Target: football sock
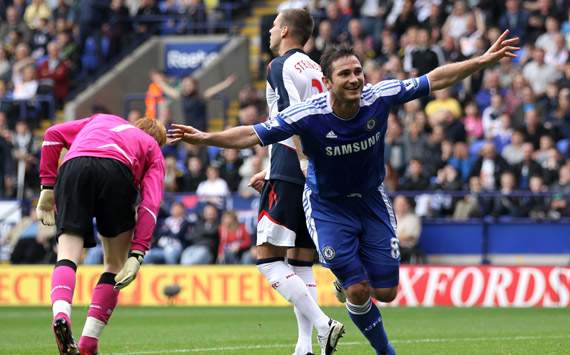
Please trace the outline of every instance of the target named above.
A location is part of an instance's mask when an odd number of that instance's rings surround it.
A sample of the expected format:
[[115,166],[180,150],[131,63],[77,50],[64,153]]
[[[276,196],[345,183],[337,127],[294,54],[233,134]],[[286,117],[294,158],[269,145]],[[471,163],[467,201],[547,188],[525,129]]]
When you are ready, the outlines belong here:
[[267,259],[261,259],[257,261],[257,268],[266,278],[274,289],[297,308],[303,316],[313,321],[318,333],[323,335],[327,333],[329,328],[329,318],[319,307],[315,301],[311,296],[308,289],[302,279],[284,262],[284,258],[269,258]]
[[71,320],[71,308],[76,280],[76,273],[77,265],[73,262],[67,259],[62,259],[56,263],[52,274],[51,287],[51,299],[53,315],[53,320],[64,317],[70,324]]
[[[313,323],[310,318],[305,317],[295,305],[294,310],[297,319],[298,331],[298,339],[295,350],[295,354],[303,354],[312,353],[312,333]],[[317,302],[317,290],[312,267],[313,262],[308,262],[291,259],[289,259],[288,262],[291,268],[304,282],[312,298]]]
[[119,290],[114,289],[115,281],[115,273],[104,272],[101,276],[93,292],[92,301],[89,308],[87,317],[79,343],[80,348],[94,352],[97,350],[98,340],[104,328],[108,322],[118,301]]
[[369,341],[378,355],[383,354],[390,355],[395,354],[393,348],[389,345],[387,335],[384,329],[382,318],[379,309],[372,303],[370,298],[362,305],[355,305],[347,301],[346,303],[346,307],[352,320],[363,334]]

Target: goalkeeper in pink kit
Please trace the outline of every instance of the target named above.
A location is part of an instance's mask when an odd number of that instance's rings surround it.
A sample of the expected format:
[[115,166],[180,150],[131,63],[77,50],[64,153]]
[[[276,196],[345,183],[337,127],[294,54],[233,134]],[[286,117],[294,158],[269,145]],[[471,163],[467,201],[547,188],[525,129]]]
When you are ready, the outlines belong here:
[[[166,143],[166,132],[164,126],[156,120],[144,118],[131,124],[117,115],[96,114],[90,117],[53,126],[46,131],[41,152],[40,174],[42,189],[37,207],[37,217],[45,225],[57,225],[58,251],[57,262],[52,274],[51,298],[53,313],[53,328],[60,354],[96,354],[98,350],[98,339],[118,301],[119,290],[134,280],[150,243],[162,197],[165,166],[160,146]],[[93,292],[92,300],[79,345],[75,343],[71,333],[71,307],[75,285],[77,265],[85,248],[94,247],[93,218],[95,218],[104,251],[104,270]],[[59,157],[63,148],[69,149],[58,172]],[[134,206],[140,194],[138,207]]]

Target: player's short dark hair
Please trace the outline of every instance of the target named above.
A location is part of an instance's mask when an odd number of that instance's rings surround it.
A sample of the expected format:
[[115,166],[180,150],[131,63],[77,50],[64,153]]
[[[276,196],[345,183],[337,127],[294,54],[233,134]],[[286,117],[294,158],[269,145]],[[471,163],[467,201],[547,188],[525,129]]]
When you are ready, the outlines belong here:
[[282,21],[282,26],[287,26],[290,32],[292,37],[296,39],[300,44],[304,45],[308,40],[312,34],[314,26],[314,22],[309,12],[303,9],[288,9],[280,12]]
[[361,62],[362,61],[358,54],[357,55],[351,46],[345,45],[337,46],[328,47],[324,52],[321,57],[320,65],[323,72],[323,75],[329,79],[332,79],[333,70],[332,65],[333,62],[340,58],[354,56]]

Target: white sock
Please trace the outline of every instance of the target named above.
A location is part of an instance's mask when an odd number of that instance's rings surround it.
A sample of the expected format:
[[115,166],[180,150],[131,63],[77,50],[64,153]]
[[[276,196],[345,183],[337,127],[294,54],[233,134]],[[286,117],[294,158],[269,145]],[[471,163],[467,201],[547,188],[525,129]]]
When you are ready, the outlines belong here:
[[303,280],[293,272],[293,270],[282,260],[268,263],[258,264],[257,266],[259,270],[266,278],[275,290],[279,292],[284,298],[290,302],[307,318],[313,320],[317,333],[323,335],[329,330],[329,318],[319,307],[311,295]]
[[63,300],[57,300],[53,303],[52,307],[53,315],[54,319],[56,315],[60,313],[64,313],[66,315],[71,319],[71,304]]
[[[312,353],[312,334],[313,324],[312,320],[306,317],[295,307],[294,310],[297,318],[298,330],[298,341],[295,350],[295,354],[303,354]],[[312,267],[308,266],[297,266],[289,265],[292,269],[304,282],[312,298],[317,302],[317,290]]]
[[106,324],[102,321],[93,317],[89,316],[88,316],[85,322],[84,328],[83,329],[82,336],[86,336],[94,338],[99,339],[100,336]]

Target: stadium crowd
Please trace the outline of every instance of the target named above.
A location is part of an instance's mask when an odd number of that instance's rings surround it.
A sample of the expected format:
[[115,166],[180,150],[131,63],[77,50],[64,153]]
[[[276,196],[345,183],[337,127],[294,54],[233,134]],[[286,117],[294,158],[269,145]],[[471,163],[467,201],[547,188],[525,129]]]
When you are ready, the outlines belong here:
[[[410,102],[390,114],[385,150],[388,172],[385,185],[397,197],[396,210],[406,222],[402,228],[410,235],[412,248],[419,234],[418,217],[467,219],[489,216],[500,218],[524,217],[553,220],[570,217],[570,0],[507,1],[503,3],[494,1],[397,0],[381,2],[376,0],[349,0],[309,1],[283,1],[281,8],[306,6],[317,20],[314,38],[307,44],[306,51],[317,63],[324,48],[347,42],[363,57],[366,79],[372,83],[388,79],[403,79],[423,75],[438,66],[478,55],[506,29],[521,39],[521,49],[513,62],[506,61],[473,76],[451,89],[435,92],[429,99]],[[29,99],[40,93],[51,93],[59,106],[64,103],[71,87],[78,84],[70,80],[70,72],[90,75],[85,58],[91,47],[96,61],[116,54],[128,36],[158,30],[163,33],[192,33],[197,29],[180,21],[164,22],[159,30],[142,21],[136,21],[137,16],[165,13],[190,14],[192,4],[204,4],[200,1],[141,1],[138,10],[127,7],[128,1],[114,0],[104,9],[95,7],[96,1],[80,1],[71,6],[65,1],[15,0],[1,8],[0,40],[0,173],[2,197],[14,197],[17,161],[24,161],[28,170],[26,185],[30,196],[38,192],[37,167],[40,138],[32,133],[38,122],[31,117],[26,121],[15,119],[14,107],[2,98]],[[268,160],[267,149],[259,147],[242,151],[181,145],[164,147],[167,171],[165,180],[168,196],[147,262],[192,264],[250,262],[255,252],[255,231],[239,222],[235,211],[225,209],[232,196],[255,197],[258,193],[247,186],[251,176],[265,167]],[[251,85],[240,90],[239,124],[249,124],[264,121],[266,116],[264,95]],[[180,195],[195,194],[204,207],[189,215]],[[96,249],[87,255],[86,262],[96,262],[100,258]],[[79,16],[88,3],[92,16]],[[130,120],[143,114],[133,110]],[[261,37],[268,35],[262,28]],[[132,32],[126,26],[135,26]]]

